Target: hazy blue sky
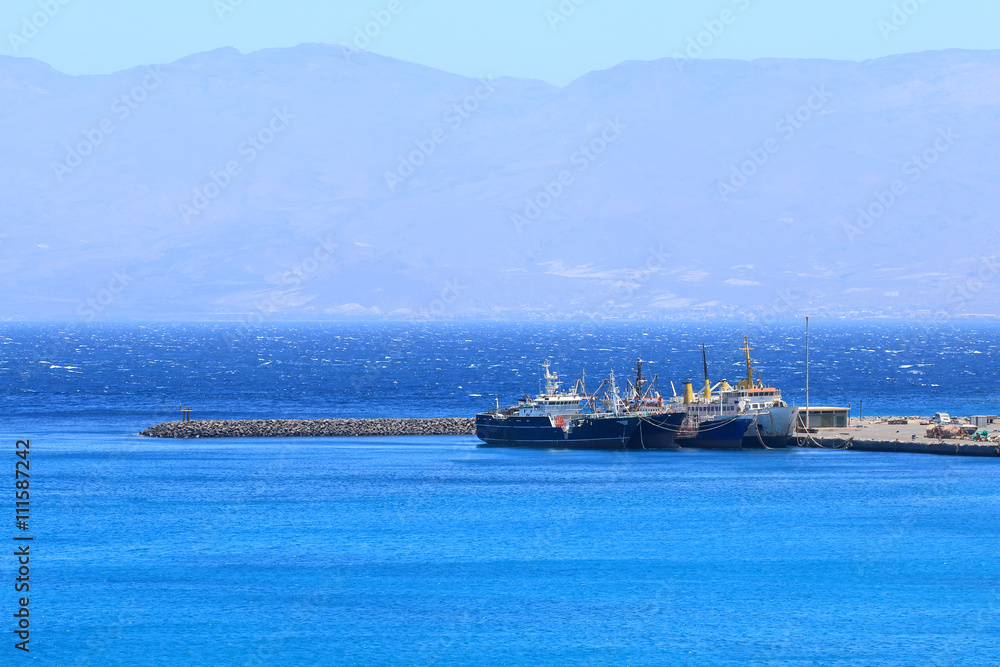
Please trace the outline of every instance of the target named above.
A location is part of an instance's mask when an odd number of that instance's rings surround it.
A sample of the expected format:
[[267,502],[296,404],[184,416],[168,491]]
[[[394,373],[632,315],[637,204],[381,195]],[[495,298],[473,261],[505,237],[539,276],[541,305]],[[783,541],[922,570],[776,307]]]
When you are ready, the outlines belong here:
[[[370,24],[370,51],[467,75],[507,75],[538,78],[561,85],[586,72],[631,59],[655,59],[683,52],[700,37],[701,58],[807,57],[861,60],[891,54],[945,48],[1000,49],[1000,2],[980,0],[508,0],[356,0],[348,2],[313,0],[264,1],[254,0],[5,0],[0,11],[4,54],[34,57],[68,73],[105,73],[140,64],[169,62],[193,53],[230,45],[244,51],[314,42],[350,44],[381,9],[384,26]],[[42,28],[24,24],[33,18]],[[40,13],[46,5],[51,18]]]

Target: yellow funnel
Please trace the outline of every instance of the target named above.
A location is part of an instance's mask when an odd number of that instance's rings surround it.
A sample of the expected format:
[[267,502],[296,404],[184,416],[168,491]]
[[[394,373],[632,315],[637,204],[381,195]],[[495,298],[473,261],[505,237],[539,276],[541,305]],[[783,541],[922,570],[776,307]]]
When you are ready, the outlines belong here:
[[693,385],[691,381],[685,381],[684,384],[684,404],[690,404],[694,402],[694,398]]

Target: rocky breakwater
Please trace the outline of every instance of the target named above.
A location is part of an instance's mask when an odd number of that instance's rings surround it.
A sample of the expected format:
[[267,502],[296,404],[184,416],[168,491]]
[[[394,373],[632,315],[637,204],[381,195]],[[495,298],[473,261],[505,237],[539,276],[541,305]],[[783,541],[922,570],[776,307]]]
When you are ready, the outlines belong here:
[[348,437],[371,436],[438,435],[475,435],[475,418],[435,418],[415,419],[311,419],[307,420],[289,419],[261,420],[200,420],[165,422],[141,431],[139,435],[151,437],[176,438],[270,437]]

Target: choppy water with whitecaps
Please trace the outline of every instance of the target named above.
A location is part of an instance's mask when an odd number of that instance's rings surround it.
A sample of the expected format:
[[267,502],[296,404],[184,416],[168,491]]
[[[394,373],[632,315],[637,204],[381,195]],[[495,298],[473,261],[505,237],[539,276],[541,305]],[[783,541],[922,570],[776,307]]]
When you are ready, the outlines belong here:
[[[2,658],[40,664],[216,665],[336,664],[439,665],[547,664],[992,665],[1000,654],[1000,521],[998,460],[811,450],[724,452],[585,452],[479,449],[473,437],[173,441],[139,438],[139,429],[177,416],[178,403],[195,408],[194,418],[385,416],[463,416],[535,391],[543,360],[571,380],[583,366],[594,387],[610,364],[623,376],[640,355],[665,391],[687,378],[702,383],[700,343],[707,343],[712,381],[742,377],[742,329],[730,325],[430,324],[388,325],[275,324],[258,328],[197,324],[71,326],[6,324],[0,327],[0,365],[8,482],[13,485],[14,439],[31,438],[32,511],[31,654],[15,655],[10,621]],[[973,325],[825,324],[812,321],[809,396],[812,404],[865,405],[865,414],[996,413],[999,327]],[[797,325],[750,332],[758,367],[793,403],[804,401],[805,331]],[[0,607],[14,613],[14,562],[0,558]],[[7,539],[15,533],[10,499]]]

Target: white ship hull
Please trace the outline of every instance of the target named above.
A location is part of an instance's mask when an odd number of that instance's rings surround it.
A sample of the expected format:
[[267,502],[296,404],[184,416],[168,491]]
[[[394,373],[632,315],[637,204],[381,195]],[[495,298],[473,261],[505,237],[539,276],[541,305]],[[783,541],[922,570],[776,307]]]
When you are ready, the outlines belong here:
[[746,413],[756,416],[756,422],[750,426],[744,436],[743,447],[761,447],[763,440],[763,445],[770,448],[787,446],[794,435],[795,424],[799,411],[798,407],[790,406],[788,407],[773,407]]

